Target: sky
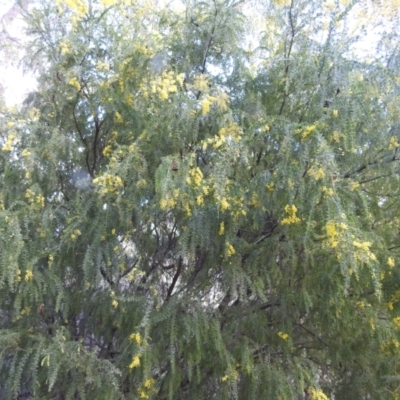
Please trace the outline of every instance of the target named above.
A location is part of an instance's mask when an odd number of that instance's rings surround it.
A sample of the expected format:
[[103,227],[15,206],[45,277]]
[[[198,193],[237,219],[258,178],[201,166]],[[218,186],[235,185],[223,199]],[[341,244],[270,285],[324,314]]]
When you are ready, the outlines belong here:
[[[24,74],[17,61],[12,60],[9,55],[0,50],[0,85],[2,86],[4,98],[7,106],[13,106],[22,103],[27,93],[35,89],[36,83],[34,76],[31,74]],[[10,11],[16,0],[0,0],[0,33],[2,40],[8,35],[21,41],[23,40],[23,24],[20,18],[14,18],[11,22],[4,18],[6,14]],[[2,45],[3,40],[0,41],[0,45]]]

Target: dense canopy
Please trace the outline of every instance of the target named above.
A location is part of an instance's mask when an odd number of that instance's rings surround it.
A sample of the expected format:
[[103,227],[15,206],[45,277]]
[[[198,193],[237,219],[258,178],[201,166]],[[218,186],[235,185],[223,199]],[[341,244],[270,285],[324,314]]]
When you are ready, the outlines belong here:
[[29,37],[23,61],[26,70],[35,71],[39,84],[20,107],[0,106],[0,398],[71,399],[400,399],[398,364],[400,355],[400,153],[400,41],[396,30],[400,17],[400,1],[326,0],[198,1],[92,0],[40,0],[21,7]]

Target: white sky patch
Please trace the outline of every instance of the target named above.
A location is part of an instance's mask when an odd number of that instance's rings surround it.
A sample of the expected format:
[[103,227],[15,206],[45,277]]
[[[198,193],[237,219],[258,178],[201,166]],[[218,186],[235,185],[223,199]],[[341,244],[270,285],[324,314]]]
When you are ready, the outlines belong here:
[[4,97],[5,102],[7,106],[15,106],[22,103],[28,93],[36,89],[36,79],[32,73],[24,73],[19,63],[20,53],[18,54],[16,49],[23,47],[25,37],[23,33],[24,29],[24,23],[18,12],[18,6],[15,6],[16,0],[0,0],[0,43],[2,47],[0,50],[0,91]]

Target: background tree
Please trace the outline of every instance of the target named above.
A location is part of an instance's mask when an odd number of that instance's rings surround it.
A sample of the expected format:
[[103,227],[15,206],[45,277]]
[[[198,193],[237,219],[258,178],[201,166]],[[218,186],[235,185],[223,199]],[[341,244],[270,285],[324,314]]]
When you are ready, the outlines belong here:
[[[395,31],[396,4],[367,6],[363,1],[273,1],[256,4],[227,1],[189,2],[168,6],[137,1],[70,1],[33,4],[26,14],[31,40],[24,63],[38,74],[38,90],[30,94],[19,110],[1,108],[0,301],[0,392],[2,398],[97,399],[167,398],[314,399],[397,398],[400,313],[398,207],[399,114],[398,37]],[[355,43],[367,29],[380,39],[375,59],[369,59]]]

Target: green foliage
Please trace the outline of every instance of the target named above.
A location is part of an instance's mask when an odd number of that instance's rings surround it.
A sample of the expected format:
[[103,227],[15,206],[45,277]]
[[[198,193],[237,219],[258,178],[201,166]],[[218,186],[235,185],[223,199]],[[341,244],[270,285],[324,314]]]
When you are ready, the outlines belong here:
[[[294,399],[306,396],[312,399],[399,398],[397,365],[400,353],[399,196],[399,86],[397,45],[395,0],[388,5],[368,5],[362,1],[328,1],[278,0],[256,4],[217,0],[164,6],[150,2],[113,0],[70,0],[35,4],[25,15],[30,39],[24,63],[37,73],[38,87],[18,109],[1,106],[0,197],[0,398],[9,399],[25,396],[40,399]],[[367,29],[383,36],[373,61],[357,47],[357,38]],[[387,32],[376,28],[385,20]]]

